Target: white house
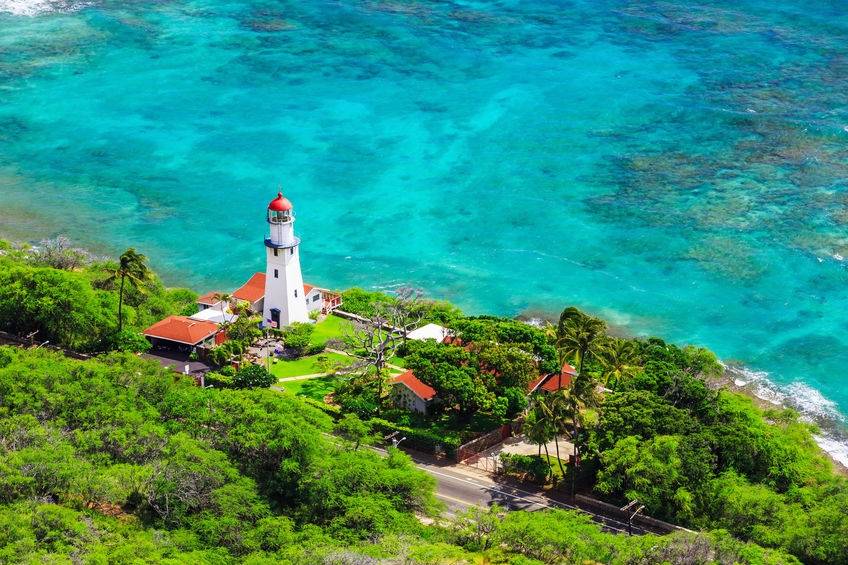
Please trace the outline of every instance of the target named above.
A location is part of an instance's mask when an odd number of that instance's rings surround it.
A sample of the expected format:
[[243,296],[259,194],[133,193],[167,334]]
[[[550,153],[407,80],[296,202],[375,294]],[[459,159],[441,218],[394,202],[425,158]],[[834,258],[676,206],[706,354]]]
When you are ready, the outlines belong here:
[[407,338],[413,340],[422,340],[432,339],[441,344],[447,336],[452,335],[450,330],[444,327],[434,323],[429,323],[407,333]]
[[421,381],[409,370],[402,374],[395,377],[392,382],[391,399],[394,405],[412,411],[420,413],[426,413],[429,406],[436,395],[436,390]]
[[229,309],[225,307],[223,310],[219,308],[207,308],[189,317],[194,320],[205,321],[209,321],[220,325],[226,322],[231,323],[237,320],[238,316],[229,311]]

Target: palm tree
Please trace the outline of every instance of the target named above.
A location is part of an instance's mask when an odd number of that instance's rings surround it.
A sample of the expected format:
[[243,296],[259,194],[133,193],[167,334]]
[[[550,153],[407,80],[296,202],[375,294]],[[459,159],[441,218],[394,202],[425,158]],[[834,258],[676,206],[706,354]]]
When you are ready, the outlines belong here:
[[563,477],[565,477],[565,472],[562,463],[558,441],[559,436],[563,433],[567,433],[566,426],[566,418],[569,414],[569,408],[567,402],[567,394],[562,389],[556,392],[545,396],[539,396],[536,401],[539,409],[552,431],[559,468]]
[[129,248],[120,256],[118,268],[105,280],[108,282],[113,282],[120,278],[118,313],[118,333],[122,330],[123,321],[122,310],[124,300],[125,284],[128,281],[139,290],[141,290],[141,285],[151,279],[151,272],[147,265],[147,258],[142,254],[136,252],[133,248]]
[[578,439],[582,412],[585,408],[596,406],[598,402],[595,379],[583,370],[586,360],[595,356],[605,336],[605,324],[601,320],[582,313],[574,308],[567,308],[562,312],[558,327],[558,350],[562,360],[570,356],[577,360],[577,373],[568,391],[564,404],[572,420],[571,435],[573,446],[572,496],[574,496],[576,473],[578,462]]
[[601,379],[604,385],[612,388],[621,382],[637,373],[641,368],[641,360],[636,345],[633,341],[619,338],[608,338],[598,349],[596,356],[602,367]]
[[225,306],[228,310],[232,296],[232,295],[228,293],[218,292],[213,295],[213,299],[218,301],[220,304],[220,308],[222,315],[222,320],[226,323],[226,315]]
[[[576,315],[565,318],[561,317],[558,333],[557,345],[560,352],[564,357],[574,357],[577,361],[578,366],[577,371],[580,376],[583,372],[584,362],[594,354],[605,334],[605,324],[600,319],[577,312]],[[572,309],[567,309],[563,313],[564,317]]]
[[547,444],[552,438],[553,434],[553,430],[548,419],[546,419],[544,414],[537,404],[528,414],[523,425],[523,430],[525,435],[530,442],[538,445],[538,456],[541,457],[541,453],[543,446],[545,451],[546,457],[549,461],[549,456],[547,448]]

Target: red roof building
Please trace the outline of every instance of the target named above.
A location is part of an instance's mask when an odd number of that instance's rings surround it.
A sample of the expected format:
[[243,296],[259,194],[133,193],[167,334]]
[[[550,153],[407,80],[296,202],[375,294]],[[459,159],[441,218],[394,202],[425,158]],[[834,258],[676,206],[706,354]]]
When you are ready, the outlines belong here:
[[552,373],[541,376],[529,383],[528,388],[528,393],[539,392],[546,392],[550,393],[569,388],[571,385],[573,378],[577,376],[577,371],[570,364],[565,363],[562,368],[560,373]]
[[202,295],[197,299],[196,303],[200,305],[209,306],[215,306],[221,302],[220,295],[221,297],[222,293],[218,291],[213,291]]
[[393,386],[392,393],[392,398],[395,405],[410,410],[421,413],[426,413],[428,405],[436,395],[436,390],[418,379],[410,369],[404,373],[395,377],[392,382]]
[[184,345],[195,346],[202,344],[211,345],[216,342],[215,337],[219,330],[218,325],[212,322],[196,320],[183,316],[169,316],[146,329],[143,333],[148,338]]
[[253,304],[264,298],[265,291],[266,273],[257,272],[243,285],[231,295],[238,300],[243,300]]
[[399,383],[404,385],[416,395],[423,400],[428,401],[434,398],[436,394],[436,390],[424,383],[415,376],[411,370],[409,370],[404,373],[395,377],[392,383]]

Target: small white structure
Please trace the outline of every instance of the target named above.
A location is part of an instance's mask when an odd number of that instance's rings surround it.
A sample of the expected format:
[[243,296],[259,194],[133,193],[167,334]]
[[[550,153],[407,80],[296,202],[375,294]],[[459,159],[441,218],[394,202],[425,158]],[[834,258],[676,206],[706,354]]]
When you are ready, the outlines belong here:
[[429,323],[425,325],[409,332],[406,337],[412,340],[423,340],[432,339],[440,343],[442,343],[444,339],[450,335],[452,335],[449,329],[434,323]]
[[428,407],[436,395],[436,390],[421,381],[409,370],[402,374],[395,377],[392,382],[391,400],[395,406],[423,414],[427,412]]
[[212,322],[219,325],[226,322],[231,323],[235,321],[238,317],[237,315],[233,314],[227,310],[222,310],[218,308],[207,308],[189,317],[194,320],[195,320]]
[[307,309],[309,312],[318,311],[325,314],[329,313],[341,305],[341,294],[326,289],[317,287],[304,283],[304,294],[306,298]]
[[280,193],[270,203],[267,210],[267,219],[270,229],[270,236],[265,238],[266,256],[266,266],[263,311],[263,326],[280,328],[295,322],[308,322],[309,320],[299,259],[299,249],[300,239],[294,235],[293,225],[295,221],[292,204]]

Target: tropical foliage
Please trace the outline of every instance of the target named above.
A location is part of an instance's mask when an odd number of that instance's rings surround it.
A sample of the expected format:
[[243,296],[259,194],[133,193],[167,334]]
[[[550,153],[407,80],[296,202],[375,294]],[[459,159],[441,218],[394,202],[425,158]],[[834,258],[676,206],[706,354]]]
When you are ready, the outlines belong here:
[[166,289],[155,275],[147,269],[144,257],[130,249],[116,262],[95,258],[85,253],[47,242],[39,248],[17,247],[5,244],[0,256],[0,330],[23,336],[32,335],[35,342],[45,342],[81,351],[130,350],[139,351],[147,347],[139,331],[170,314],[179,314],[194,309],[195,293],[185,289]]
[[327,416],[293,398],[267,390],[222,390],[197,388],[191,381],[131,355],[115,354],[92,361],[73,361],[49,351],[0,348],[0,562],[278,563],[315,564],[390,562],[419,563],[552,563],[598,561],[613,563],[674,562],[695,552],[706,557],[719,554],[729,563],[797,563],[791,557],[717,534],[632,538],[606,533],[578,513],[562,511],[531,513],[475,509],[428,527],[415,517],[436,512],[432,478],[415,468],[407,456],[391,448],[387,457],[359,447],[370,434],[367,427],[347,416],[336,428],[345,439],[337,441],[321,433],[333,429]]

